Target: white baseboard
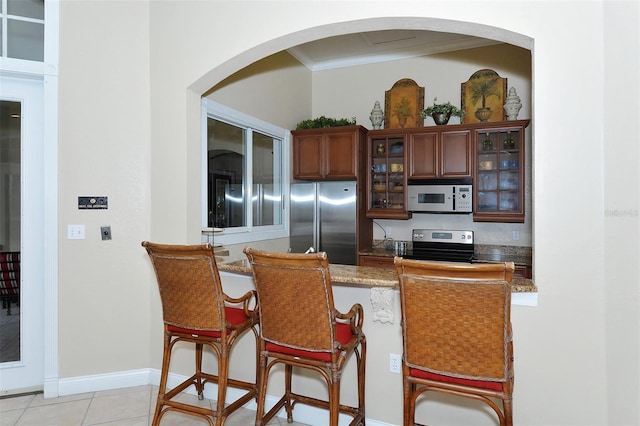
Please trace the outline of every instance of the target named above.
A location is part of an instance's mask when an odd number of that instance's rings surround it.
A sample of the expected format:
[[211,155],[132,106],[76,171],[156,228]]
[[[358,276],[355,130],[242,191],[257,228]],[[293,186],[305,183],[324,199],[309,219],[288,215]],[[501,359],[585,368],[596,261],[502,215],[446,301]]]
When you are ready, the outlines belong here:
[[[61,396],[139,386],[148,385],[159,386],[160,371],[156,369],[141,369],[128,371],[96,375],[60,379],[57,386],[59,396]],[[311,425],[327,424],[328,414],[326,410],[301,404],[297,404],[294,411],[295,421]],[[205,398],[215,400],[217,395],[217,385],[208,385],[205,389],[204,394]],[[168,380],[168,387],[175,386],[188,378],[170,373]],[[227,402],[238,398],[244,393],[241,389],[229,388],[227,394]],[[394,425],[367,418],[366,423],[371,426],[392,426]],[[267,410],[277,402],[280,398],[268,395],[266,402]],[[340,426],[349,424],[351,417],[346,415],[340,415]],[[250,401],[243,408],[255,411],[257,407],[255,401]],[[283,408],[276,416],[286,419],[286,413]],[[192,386],[186,391],[195,395],[195,390]]]
[[158,385],[160,375],[158,370],[146,369],[140,369],[113,373],[67,378],[58,380],[58,395],[61,396],[123,388],[153,384]]

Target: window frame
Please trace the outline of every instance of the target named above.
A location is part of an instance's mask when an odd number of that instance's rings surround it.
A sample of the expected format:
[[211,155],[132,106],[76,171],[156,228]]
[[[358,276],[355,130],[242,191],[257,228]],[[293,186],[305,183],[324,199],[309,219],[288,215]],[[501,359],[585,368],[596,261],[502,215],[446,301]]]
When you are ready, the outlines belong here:
[[[245,203],[245,218],[246,226],[240,227],[226,228],[224,232],[215,234],[216,243],[229,245],[289,237],[289,198],[291,134],[289,130],[277,126],[231,108],[207,98],[203,98],[202,103],[201,144],[202,150],[202,168],[201,180],[202,188],[201,223],[202,231],[212,231],[213,228],[208,227],[208,202],[207,198],[208,190],[208,147],[207,120],[211,118],[241,128],[250,135],[255,131],[282,141],[281,175],[282,189],[282,223],[278,225],[270,225],[254,226],[253,223],[251,202]],[[247,180],[244,185],[245,189],[244,198],[249,201],[252,196],[253,169],[251,135],[247,139],[246,174]]]

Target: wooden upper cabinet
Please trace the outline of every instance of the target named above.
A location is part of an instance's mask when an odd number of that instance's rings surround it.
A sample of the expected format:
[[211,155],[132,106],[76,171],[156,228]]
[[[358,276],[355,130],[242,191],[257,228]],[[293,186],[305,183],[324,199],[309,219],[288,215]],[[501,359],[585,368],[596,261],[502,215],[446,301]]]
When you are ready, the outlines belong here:
[[434,132],[426,133],[414,133],[409,135],[409,151],[411,154],[409,157],[410,161],[408,178],[420,178],[425,179],[437,177],[438,169],[438,133]]
[[469,130],[460,130],[458,131],[443,131],[441,134],[441,150],[442,154],[440,158],[440,177],[445,178],[472,177],[472,156],[471,133]]
[[329,133],[325,135],[325,177],[332,179],[353,179],[357,178],[358,153],[358,142],[357,133],[352,132],[346,133]]
[[369,161],[366,174],[367,178],[367,217],[374,219],[409,219],[412,215],[407,209],[406,179],[408,168],[406,168],[408,155],[406,144],[407,137],[405,129],[392,129],[388,130],[374,130],[369,132],[367,148],[367,156]]
[[525,129],[530,124],[530,120],[519,120],[477,125],[474,132],[474,153],[473,220],[485,222],[505,222],[524,223],[526,211],[525,204],[525,150],[526,146]]
[[470,178],[472,174],[472,157],[471,134],[470,130],[445,131],[437,127],[409,133],[409,142],[410,162],[408,179]]
[[296,135],[292,132],[294,134],[293,141],[293,176],[297,179],[319,179],[323,177],[324,169],[322,160],[323,154],[323,134],[318,134]]
[[293,178],[301,180],[321,180],[325,179],[340,180],[355,180],[361,172],[363,149],[363,144],[366,138],[366,129],[361,126],[345,126],[332,128],[300,130],[292,131],[293,139]]

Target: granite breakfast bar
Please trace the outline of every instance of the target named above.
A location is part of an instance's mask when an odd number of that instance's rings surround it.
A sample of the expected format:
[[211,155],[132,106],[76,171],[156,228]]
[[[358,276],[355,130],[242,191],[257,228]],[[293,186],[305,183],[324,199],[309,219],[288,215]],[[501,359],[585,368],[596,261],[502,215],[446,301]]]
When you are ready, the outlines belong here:
[[[380,268],[376,267],[330,264],[330,270],[332,283],[338,286],[349,286],[371,288],[383,288],[398,289],[398,279],[396,271],[391,268]],[[246,260],[242,259],[234,259],[221,256],[217,258],[219,271],[251,275],[251,270]],[[538,292],[533,280],[515,276],[512,282],[512,293],[533,293]]]

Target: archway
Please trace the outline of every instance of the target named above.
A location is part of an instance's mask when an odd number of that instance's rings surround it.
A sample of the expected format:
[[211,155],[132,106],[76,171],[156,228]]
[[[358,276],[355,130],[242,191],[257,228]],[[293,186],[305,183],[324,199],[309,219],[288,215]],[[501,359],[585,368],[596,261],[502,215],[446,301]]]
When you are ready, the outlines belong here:
[[[501,29],[472,23],[465,23],[429,18],[378,18],[327,25],[314,27],[269,40],[236,56],[210,71],[190,87],[202,87],[202,91],[192,93],[194,100],[197,95],[199,101],[202,94],[211,95],[229,80],[241,81],[246,76],[251,75],[251,68],[264,59],[286,53],[281,49],[286,49],[315,40],[332,39],[337,36],[355,34],[359,32],[371,32],[389,30],[438,31],[485,38],[491,37],[498,42],[509,44],[508,48],[512,51],[518,51],[518,60],[509,62],[522,64],[523,68],[506,75],[521,77],[520,84],[526,79],[524,97],[531,99],[527,94],[527,89],[530,93],[531,71],[531,62],[525,63],[530,59],[532,40],[525,36]],[[527,221],[512,234],[511,228],[501,228],[495,224],[474,224],[473,229],[477,230],[481,235],[491,235],[496,232],[500,232],[502,237],[501,244],[509,245],[511,239],[521,241],[511,244],[530,246],[532,233],[531,210],[532,206],[531,193],[531,169],[530,165],[531,151],[529,151],[526,172],[528,176],[526,181],[527,191],[525,192],[527,199],[523,205],[527,206]],[[470,50],[470,54],[463,53],[454,59],[452,54],[444,60],[457,60],[466,55],[460,63],[470,62],[480,67],[469,70],[467,67],[461,67],[471,73],[480,68],[493,65],[504,71],[506,67],[505,58],[509,58],[511,52],[502,52],[498,54],[476,53]],[[307,111],[320,114],[327,111],[327,107],[332,104],[327,100],[331,96],[324,95],[324,104],[316,98],[322,98],[322,94],[313,97],[313,111]],[[362,84],[351,93],[368,93],[372,91],[382,93],[381,88],[369,80],[365,88]],[[234,96],[228,96],[234,91],[229,91],[220,98],[210,98],[224,103],[225,99],[230,102],[229,106],[233,108]],[[331,99],[339,99],[342,93],[346,93],[345,86],[341,87],[343,92],[334,91]],[[383,79],[389,72],[389,68],[382,72],[387,74],[377,74],[370,68],[367,75],[378,75]],[[327,84],[327,76],[319,73],[318,80]],[[295,120],[290,123],[278,122],[282,127],[295,126]],[[269,107],[268,102],[264,102],[261,108],[255,108],[253,113]],[[360,116],[358,122],[363,123],[368,123],[367,119]],[[285,90],[290,86],[279,86],[276,81],[274,86]],[[272,91],[271,95],[277,100],[280,95]],[[189,131],[198,131],[195,126],[189,125]],[[362,106],[357,106],[351,110],[359,111],[363,110]],[[454,83],[465,79],[449,81],[444,83]],[[258,65],[253,69],[262,70],[262,66]],[[238,102],[243,113],[248,111],[242,110],[242,102]],[[405,75],[396,75],[391,72],[396,77],[405,77]],[[492,63],[490,58],[499,58]],[[340,83],[332,84],[333,86],[340,87]],[[360,96],[351,96],[353,100]],[[268,68],[277,69],[276,65]],[[187,139],[195,140],[195,136]],[[531,132],[532,125],[527,132]],[[193,124],[198,124],[194,119]],[[432,80],[424,80],[428,83]],[[532,150],[530,144],[528,150]]]
[[533,51],[533,39],[524,35],[500,28],[475,23],[420,17],[389,17],[387,18],[372,18],[354,21],[336,23],[313,27],[267,41],[236,56],[210,71],[194,82],[189,89],[200,95],[204,94],[211,88],[234,73],[255,62],[268,56],[301,44],[333,36],[370,31],[393,30],[401,29],[408,30],[422,30],[446,32],[481,37],[507,43]]

